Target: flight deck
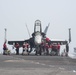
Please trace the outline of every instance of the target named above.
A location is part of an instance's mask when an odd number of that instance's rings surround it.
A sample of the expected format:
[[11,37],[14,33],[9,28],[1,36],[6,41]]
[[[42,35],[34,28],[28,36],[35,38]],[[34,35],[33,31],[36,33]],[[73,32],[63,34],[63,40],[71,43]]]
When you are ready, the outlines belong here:
[[30,56],[24,55],[25,56],[19,55],[13,55],[15,54],[9,55],[1,55],[0,53],[0,75],[11,75],[9,74],[14,75],[65,75],[63,74],[68,75],[76,75],[76,60],[74,59],[72,59],[68,57],[53,56],[46,56],[42,55],[44,56],[28,55]]

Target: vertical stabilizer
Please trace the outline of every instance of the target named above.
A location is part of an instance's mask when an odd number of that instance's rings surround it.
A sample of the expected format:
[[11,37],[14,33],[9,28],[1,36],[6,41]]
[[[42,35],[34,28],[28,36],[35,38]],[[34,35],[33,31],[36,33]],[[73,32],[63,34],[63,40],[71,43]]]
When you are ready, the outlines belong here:
[[31,37],[30,34],[29,30],[27,26],[27,25],[26,23],[27,32],[28,30],[29,37]]
[[50,24],[49,22],[48,27],[47,25],[44,31],[45,35],[46,34]]

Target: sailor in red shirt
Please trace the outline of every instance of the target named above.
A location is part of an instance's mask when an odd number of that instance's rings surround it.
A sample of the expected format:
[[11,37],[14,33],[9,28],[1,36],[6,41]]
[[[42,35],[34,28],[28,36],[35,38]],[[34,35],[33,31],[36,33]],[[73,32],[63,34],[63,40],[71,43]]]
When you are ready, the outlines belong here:
[[51,52],[53,52],[53,55],[58,55],[58,48],[56,43],[54,43],[52,44],[52,48]]
[[3,47],[3,55],[7,54],[4,52],[8,49],[7,48],[6,42],[4,42]]
[[46,55],[50,54],[49,53],[48,49],[49,47],[48,43],[47,42],[45,47],[46,49]]
[[29,51],[28,53],[29,44],[26,42],[24,42],[23,45],[23,50],[22,54],[23,56],[25,51],[26,51],[28,55]]
[[57,47],[58,55],[60,55],[60,44],[58,43]]

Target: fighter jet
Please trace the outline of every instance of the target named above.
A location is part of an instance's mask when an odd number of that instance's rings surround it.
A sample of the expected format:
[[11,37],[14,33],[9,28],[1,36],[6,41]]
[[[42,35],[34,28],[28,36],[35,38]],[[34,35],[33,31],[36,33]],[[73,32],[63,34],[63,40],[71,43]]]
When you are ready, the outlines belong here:
[[26,40],[18,41],[8,41],[9,46],[10,45],[13,45],[13,43],[19,43],[19,44],[21,48],[24,42],[28,42],[30,46],[30,53],[32,50],[32,48],[35,48],[36,54],[35,52],[36,55],[39,54],[41,55],[42,51],[41,49],[41,45],[42,43],[46,43],[47,42],[49,44],[53,43],[57,43],[58,45],[58,43],[62,44],[66,44],[68,42],[66,41],[54,41],[53,39],[53,41],[46,37],[46,34],[50,24],[48,24],[48,27],[47,25],[45,29],[43,33],[42,31],[42,27],[41,22],[40,20],[36,20],[34,26],[34,32],[32,33],[32,37]]

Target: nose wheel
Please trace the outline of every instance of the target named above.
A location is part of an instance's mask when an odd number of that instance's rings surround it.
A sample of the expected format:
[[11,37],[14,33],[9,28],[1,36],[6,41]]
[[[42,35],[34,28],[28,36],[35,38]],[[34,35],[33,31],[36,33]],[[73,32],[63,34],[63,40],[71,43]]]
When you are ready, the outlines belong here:
[[39,46],[36,47],[36,51],[35,55],[39,55],[37,54],[41,55],[42,51],[41,53],[41,47]]

